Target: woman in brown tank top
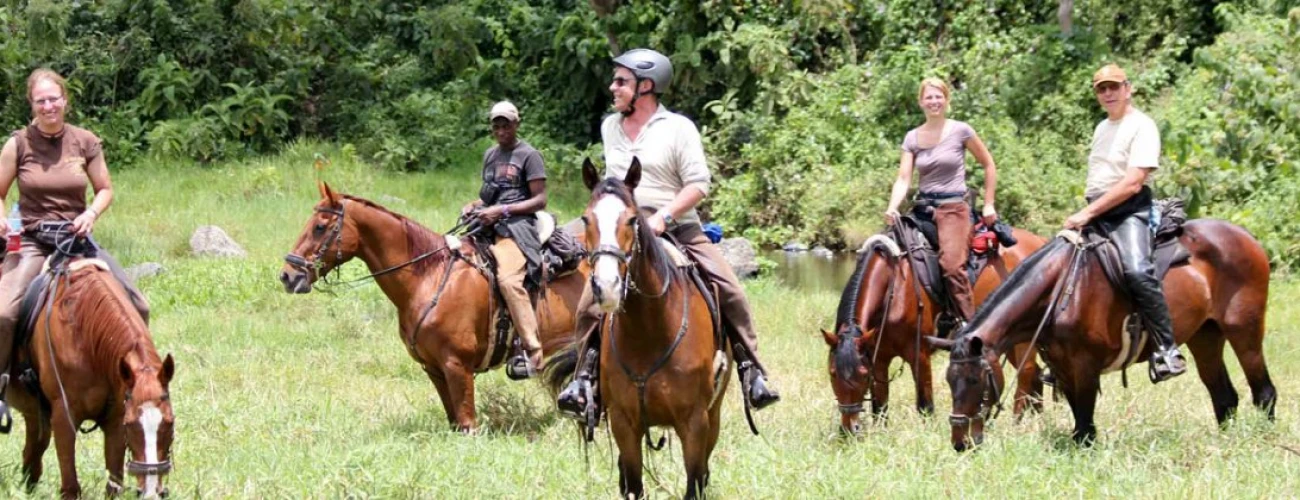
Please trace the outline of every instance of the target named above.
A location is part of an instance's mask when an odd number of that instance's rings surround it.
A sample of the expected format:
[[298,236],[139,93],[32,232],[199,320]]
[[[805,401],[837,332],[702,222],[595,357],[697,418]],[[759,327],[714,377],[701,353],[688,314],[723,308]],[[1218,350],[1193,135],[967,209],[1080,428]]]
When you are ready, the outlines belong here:
[[[89,237],[97,219],[110,206],[113,196],[110,177],[102,151],[100,139],[90,132],[65,122],[68,100],[65,81],[60,75],[50,69],[38,69],[29,76],[27,85],[33,120],[30,126],[13,132],[0,151],[0,220],[7,219],[6,204],[12,185],[16,180],[20,191],[19,205],[22,216],[22,242],[20,250],[5,256],[0,274],[0,374],[7,374],[20,301],[28,286],[39,273],[46,258],[55,251],[49,238],[53,227],[62,226],[62,230]],[[118,263],[105,251],[98,249],[97,257],[105,261],[123,284],[142,317],[148,322],[148,306],[142,295],[130,284]],[[86,190],[88,185],[94,190],[93,200],[87,205]],[[7,381],[4,375],[0,375],[0,389]],[[6,233],[13,230],[5,223]]]
[[974,312],[969,281],[966,268],[972,226],[970,208],[966,201],[965,153],[969,150],[986,170],[982,220],[990,228],[997,219],[994,203],[996,180],[996,165],[984,143],[968,124],[946,118],[950,96],[949,85],[936,77],[922,80],[918,94],[918,103],[926,117],[926,122],[908,133],[903,142],[898,174],[885,215],[890,224],[896,223],[900,214],[898,209],[910,186],[914,169],[919,175],[918,205],[927,210],[918,217],[932,219],[937,227],[940,265],[946,285],[962,321],[968,321]]

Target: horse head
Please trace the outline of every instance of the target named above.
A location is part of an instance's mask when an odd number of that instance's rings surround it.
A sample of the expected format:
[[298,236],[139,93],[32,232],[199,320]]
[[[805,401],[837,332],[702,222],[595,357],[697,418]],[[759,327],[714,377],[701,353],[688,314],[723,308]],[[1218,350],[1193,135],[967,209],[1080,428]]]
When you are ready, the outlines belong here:
[[123,421],[130,458],[127,464],[127,472],[137,477],[140,496],[148,498],[164,495],[164,491],[161,487],[161,477],[169,473],[171,469],[171,449],[174,433],[174,415],[169,395],[169,384],[174,374],[174,363],[169,353],[158,368],[147,363],[135,363],[134,368],[125,357],[119,361],[119,369],[125,391],[123,398],[125,408]]
[[998,355],[994,349],[986,345],[985,341],[977,335],[967,334],[954,340],[926,337],[926,341],[936,348],[950,352],[950,359],[946,375],[946,380],[953,394],[953,405],[949,420],[951,428],[951,442],[955,450],[960,452],[977,445],[982,444],[985,422],[993,417],[993,409],[999,406],[1003,387],[1002,373],[997,368]]
[[353,257],[359,246],[355,223],[348,218],[345,209],[347,200],[322,181],[318,184],[322,197],[315,207],[313,215],[309,218],[292,251],[285,258],[286,263],[282,269],[280,279],[288,293],[308,293],[316,281]]
[[830,350],[828,363],[831,386],[837,400],[841,419],[840,428],[845,434],[856,435],[861,432],[861,415],[865,410],[863,404],[870,386],[870,370],[868,364],[871,358],[869,351],[871,345],[863,340],[867,338],[857,325],[843,323],[835,334],[823,329],[821,333]]
[[601,179],[594,164],[588,159],[584,162],[583,171],[585,185],[592,191],[591,199],[582,217],[585,228],[585,238],[592,270],[590,285],[598,306],[606,313],[613,312],[620,308],[630,282],[628,271],[632,258],[640,251],[640,241],[653,241],[654,235],[647,235],[650,230],[639,214],[633,195],[641,175],[640,161],[634,157],[624,180],[609,178]]

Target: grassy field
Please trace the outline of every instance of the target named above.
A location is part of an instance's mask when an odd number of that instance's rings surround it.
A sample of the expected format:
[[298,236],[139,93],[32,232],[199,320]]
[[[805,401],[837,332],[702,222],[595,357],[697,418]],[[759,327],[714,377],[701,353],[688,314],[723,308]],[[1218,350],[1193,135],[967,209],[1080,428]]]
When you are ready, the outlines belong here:
[[[171,386],[178,425],[170,487],[176,498],[605,498],[618,496],[613,445],[603,428],[585,456],[574,426],[553,413],[551,396],[536,382],[510,382],[500,370],[477,378],[481,436],[467,437],[450,431],[432,385],[399,344],[394,309],[373,285],[341,293],[294,296],[284,293],[275,276],[318,196],[313,179],[324,178],[340,191],[369,198],[438,229],[450,227],[457,209],[477,193],[475,157],[449,173],[396,175],[359,166],[335,147],[305,142],[274,158],[210,167],[159,165],[116,172],[117,202],[97,228],[97,237],[127,265],[150,261],[163,263],[166,273],[139,282],[153,306],[153,334],[160,351],[175,353],[178,373]],[[1207,393],[1194,374],[1157,387],[1147,383],[1140,367],[1132,372],[1133,387],[1122,389],[1119,376],[1107,376],[1098,412],[1100,440],[1092,449],[1077,449],[1067,438],[1072,423],[1065,403],[1049,403],[1045,412],[1016,425],[1007,414],[988,431],[985,446],[973,453],[952,453],[947,438],[950,397],[940,375],[936,389],[937,417],[920,417],[911,409],[914,390],[902,379],[893,384],[894,409],[887,424],[871,425],[860,440],[837,436],[838,415],[826,376],[826,348],[816,329],[830,326],[837,297],[833,293],[792,291],[768,279],[746,282],[762,336],[762,347],[785,401],[757,415],[762,437],[749,436],[735,390],[727,395],[722,436],[713,458],[710,493],[719,498],[1010,497],[1294,497],[1300,490],[1300,363],[1293,328],[1300,323],[1300,284],[1277,279],[1273,283],[1265,351],[1280,395],[1276,422],[1268,422],[1248,405],[1249,393],[1234,359],[1229,362],[1245,407],[1227,430],[1216,428]],[[221,226],[250,252],[247,260],[189,258],[188,235],[205,223]],[[647,486],[652,497],[681,496],[684,483],[678,443],[650,456]],[[0,496],[23,497],[20,472],[21,430],[0,439]],[[78,445],[78,467],[85,491],[99,496],[105,484],[100,437],[83,436]],[[567,186],[551,199],[562,220],[574,216],[585,199],[576,186]],[[59,482],[53,446],[45,458],[47,474],[31,497],[55,497]],[[321,171],[312,168],[317,153],[332,161]],[[353,263],[344,275],[361,276],[364,265]]]

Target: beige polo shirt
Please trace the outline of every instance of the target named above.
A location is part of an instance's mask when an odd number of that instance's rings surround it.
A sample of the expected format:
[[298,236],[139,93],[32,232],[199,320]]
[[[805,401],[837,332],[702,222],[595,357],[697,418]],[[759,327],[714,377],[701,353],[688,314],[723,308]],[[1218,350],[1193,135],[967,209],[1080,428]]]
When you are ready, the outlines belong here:
[[[633,158],[639,158],[643,175],[634,193],[640,207],[658,210],[669,204],[681,190],[688,186],[694,186],[707,195],[711,186],[711,175],[707,165],[699,131],[691,120],[660,105],[634,141],[629,139],[622,129],[623,115],[616,113],[607,116],[601,128],[606,166],[605,177],[624,178]],[[701,223],[697,211],[693,208],[681,215],[676,219],[683,223]]]
[[[1091,200],[1102,195],[1122,179],[1129,168],[1144,168],[1157,169],[1161,146],[1158,128],[1153,120],[1147,115],[1133,107],[1121,120],[1103,119],[1095,128],[1088,160],[1088,171],[1085,196]],[[1149,175],[1145,181],[1149,185],[1153,181],[1154,175]]]

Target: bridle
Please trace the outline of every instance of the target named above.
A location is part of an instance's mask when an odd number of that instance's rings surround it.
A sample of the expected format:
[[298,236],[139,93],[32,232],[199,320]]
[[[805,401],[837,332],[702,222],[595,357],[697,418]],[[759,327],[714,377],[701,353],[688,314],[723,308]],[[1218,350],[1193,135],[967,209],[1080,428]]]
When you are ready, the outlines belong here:
[[992,366],[984,356],[972,356],[971,357],[950,359],[949,365],[958,365],[978,363],[980,371],[979,377],[984,379],[984,388],[981,397],[979,409],[972,415],[954,412],[950,413],[949,419],[950,425],[956,427],[960,426],[967,427],[977,421],[986,422],[996,418],[1003,408],[1001,400],[1002,390],[998,387]]
[[[310,261],[293,253],[287,254],[284,259],[289,265],[305,273],[319,273],[324,266],[323,258],[331,246],[336,246],[335,263],[342,262],[342,246],[338,243],[341,238],[345,217],[345,210],[348,199],[342,199],[338,209],[331,207],[316,207],[315,212],[331,214],[335,216],[335,220],[328,236],[323,240]],[[327,276],[318,274],[318,278],[323,280]]]
[[[169,459],[156,462],[142,462],[131,459],[126,462],[126,472],[134,476],[157,475],[164,475],[169,473],[172,469],[172,461]],[[130,405],[132,398],[132,392],[128,389],[125,394],[124,403]],[[169,393],[165,392],[160,396],[160,400],[165,402],[169,400]],[[170,448],[167,453],[170,457]]]

